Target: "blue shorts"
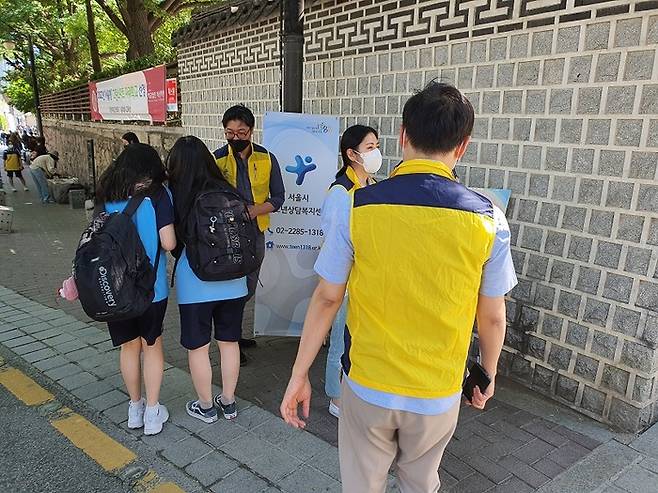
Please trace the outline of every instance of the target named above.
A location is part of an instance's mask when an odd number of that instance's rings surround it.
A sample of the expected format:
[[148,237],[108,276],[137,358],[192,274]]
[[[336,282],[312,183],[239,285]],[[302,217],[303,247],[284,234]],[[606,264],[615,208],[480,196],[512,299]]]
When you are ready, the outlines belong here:
[[187,304],[179,304],[181,331],[181,345],[190,351],[207,345],[211,341],[212,327],[214,323],[214,337],[217,341],[226,342],[236,342],[240,339],[242,330],[242,323],[246,298],[242,298]]

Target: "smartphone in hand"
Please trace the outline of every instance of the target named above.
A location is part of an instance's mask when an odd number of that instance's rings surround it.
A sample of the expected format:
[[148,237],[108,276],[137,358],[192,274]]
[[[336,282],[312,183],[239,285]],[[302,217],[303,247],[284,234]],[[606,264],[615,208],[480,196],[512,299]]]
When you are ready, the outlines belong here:
[[491,382],[491,378],[486,371],[479,363],[475,362],[469,369],[469,373],[463,385],[463,395],[470,403],[472,400],[474,388],[477,386],[483,394]]

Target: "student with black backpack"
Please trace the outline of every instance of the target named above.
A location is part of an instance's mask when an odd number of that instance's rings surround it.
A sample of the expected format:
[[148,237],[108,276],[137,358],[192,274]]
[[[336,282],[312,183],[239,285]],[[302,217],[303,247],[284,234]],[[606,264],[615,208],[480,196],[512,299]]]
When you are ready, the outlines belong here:
[[[236,189],[224,179],[209,150],[201,140],[193,136],[179,138],[170,152],[167,161],[169,181],[174,198],[176,218],[176,234],[178,242],[175,278],[181,325],[181,344],[187,349],[191,376],[198,398],[185,404],[188,415],[208,423],[216,422],[219,409],[227,420],[237,417],[235,394],[240,368],[240,352],[238,342],[240,338],[243,313],[248,292],[246,276],[258,269],[262,260],[257,248],[258,231],[256,222],[250,218],[247,204]],[[218,343],[221,361],[222,395],[212,396],[212,373],[209,352],[214,324],[214,338]]]
[[[164,363],[161,335],[168,297],[166,252],[175,249],[174,211],[170,194],[163,184],[166,179],[166,172],[161,159],[155,149],[145,144],[132,144],[126,147],[100,178],[96,193],[97,215],[90,228],[83,235],[74,264],[74,275],[81,302],[88,315],[97,320],[107,321],[110,336],[114,346],[121,346],[120,368],[130,399],[128,414],[128,428],[143,428],[146,435],[158,434],[169,417],[167,407],[158,403]],[[146,399],[143,399],[141,385],[143,371]],[[143,364],[139,359],[143,352]]]

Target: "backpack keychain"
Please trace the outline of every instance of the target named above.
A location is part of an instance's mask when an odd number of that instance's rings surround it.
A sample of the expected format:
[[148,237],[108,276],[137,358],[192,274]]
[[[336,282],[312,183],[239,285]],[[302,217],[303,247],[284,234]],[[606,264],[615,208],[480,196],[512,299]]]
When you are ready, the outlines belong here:
[[215,228],[214,224],[217,222],[217,218],[216,216],[212,216],[210,219],[210,223],[209,229],[210,233],[215,233],[216,228]]

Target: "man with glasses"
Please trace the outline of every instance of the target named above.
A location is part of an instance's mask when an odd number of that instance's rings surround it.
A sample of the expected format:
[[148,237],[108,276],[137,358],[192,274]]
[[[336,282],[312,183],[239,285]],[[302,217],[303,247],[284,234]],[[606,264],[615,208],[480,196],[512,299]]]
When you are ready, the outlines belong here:
[[[248,203],[251,217],[257,221],[260,233],[257,245],[259,255],[263,256],[265,246],[264,233],[270,222],[269,213],[276,212],[283,205],[285,198],[285,190],[278,161],[275,156],[263,147],[252,142],[255,119],[250,109],[243,105],[237,105],[230,108],[224,113],[222,121],[227,144],[214,152],[217,165],[228,182],[235,186],[243,198]],[[247,280],[248,290],[248,300],[252,298],[257,287],[259,270],[249,275]],[[242,348],[255,345],[255,340],[243,337],[240,341],[241,353],[241,366],[245,365],[247,360]]]

